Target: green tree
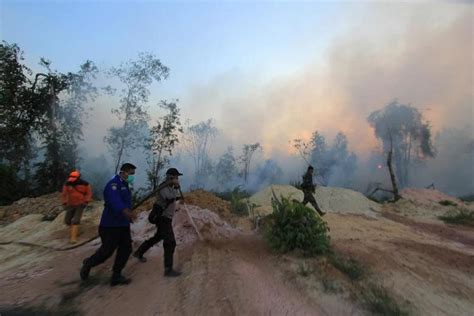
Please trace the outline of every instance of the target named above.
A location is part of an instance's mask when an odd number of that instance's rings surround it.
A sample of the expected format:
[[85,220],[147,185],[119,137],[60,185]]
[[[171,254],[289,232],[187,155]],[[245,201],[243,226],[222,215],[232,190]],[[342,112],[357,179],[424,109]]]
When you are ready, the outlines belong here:
[[147,173],[150,186],[152,190],[156,189],[161,180],[161,171],[168,165],[174,149],[179,142],[179,133],[183,132],[180,120],[180,112],[176,102],[161,101],[159,107],[166,111],[166,114],[160,118],[150,130],[150,135],[145,148],[148,155],[147,159],[148,167]]
[[154,81],[159,82],[167,78],[170,70],[162,64],[160,60],[150,53],[140,53],[137,61],[129,61],[111,69],[110,74],[114,77],[118,78],[125,86],[121,92],[120,106],[112,111],[122,122],[121,127],[113,127],[108,130],[108,135],[104,138],[115,158],[115,172],[117,172],[123,159],[126,155],[128,150],[134,149],[141,145],[144,145],[143,140],[147,138],[137,132],[143,129],[149,117],[145,106],[148,101],[150,92],[148,88]]
[[238,173],[236,160],[233,153],[233,147],[229,146],[224,154],[219,158],[215,169],[215,173],[217,184],[222,188],[228,188],[231,183]]
[[382,143],[383,153],[387,154],[392,153],[395,169],[395,173],[402,187],[408,185],[409,181],[409,171],[411,166],[416,163],[421,163],[435,155],[434,147],[432,143],[431,128],[428,122],[425,121],[422,114],[415,108],[410,105],[400,104],[396,99],[382,109],[372,112],[368,118],[368,122],[374,130],[375,135]]

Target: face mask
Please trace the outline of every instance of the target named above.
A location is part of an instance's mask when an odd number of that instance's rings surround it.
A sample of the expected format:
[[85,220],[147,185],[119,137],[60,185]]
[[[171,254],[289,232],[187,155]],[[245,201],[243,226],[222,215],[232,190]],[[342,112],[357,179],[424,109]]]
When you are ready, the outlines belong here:
[[134,182],[134,177],[135,179],[134,175],[128,175],[127,180],[128,183],[131,184]]

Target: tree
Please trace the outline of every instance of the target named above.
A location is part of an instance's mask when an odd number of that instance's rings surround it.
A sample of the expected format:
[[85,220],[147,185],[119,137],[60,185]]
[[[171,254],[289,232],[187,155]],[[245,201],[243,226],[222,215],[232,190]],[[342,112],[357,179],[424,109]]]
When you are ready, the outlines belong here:
[[213,119],[209,119],[190,126],[188,121],[184,136],[184,144],[186,149],[193,159],[195,170],[194,178],[195,177],[194,183],[196,187],[203,187],[205,181],[209,174],[209,173],[205,171],[210,171],[212,164],[209,157],[209,151],[213,140],[217,134],[218,130],[213,125]]
[[271,184],[278,183],[281,178],[283,174],[283,171],[275,160],[269,159],[264,162],[263,166],[259,167],[256,172],[258,177],[259,183],[260,184]]
[[368,122],[374,130],[375,136],[382,141],[383,152],[388,155],[392,151],[395,170],[393,171],[403,187],[409,184],[409,173],[410,167],[417,163],[422,163],[435,155],[434,148],[432,144],[431,128],[428,122],[424,121],[422,114],[415,108],[410,105],[401,104],[394,100],[382,109],[372,112],[368,118]]
[[136,132],[142,129],[148,119],[148,114],[145,108],[150,93],[148,88],[154,81],[159,82],[167,78],[169,73],[169,68],[163,65],[160,60],[150,53],[141,53],[137,61],[129,61],[111,69],[110,74],[120,80],[125,86],[121,92],[120,107],[111,111],[124,123],[119,127],[113,127],[109,129],[108,134],[104,139],[107,142],[112,153],[115,157],[115,172],[117,173],[123,158],[127,154],[127,150],[133,149],[142,144],[145,137]]
[[326,142],[326,138],[320,132],[316,131],[312,134],[311,138],[307,143],[300,139],[294,139],[293,145],[305,162],[314,167],[315,177],[325,185],[334,185],[346,187],[351,187],[352,180],[356,167],[357,158],[354,152],[349,152],[347,136],[341,132],[338,133],[329,147]]
[[227,187],[228,184],[232,182],[232,181],[238,173],[236,160],[233,153],[233,147],[229,146],[226,151],[218,160],[216,167],[216,179],[219,186],[223,187]]
[[43,123],[38,132],[42,140],[42,149],[45,149],[43,160],[35,165],[37,169],[35,176],[38,187],[38,193],[45,193],[60,189],[68,173],[77,167],[78,160],[77,149],[78,143],[82,138],[83,119],[85,112],[84,103],[94,100],[97,95],[97,90],[92,83],[98,71],[97,67],[90,61],[85,62],[77,73],[70,72],[65,74],[52,70],[50,61],[42,58],[40,64],[46,69],[46,73],[37,73],[32,88],[33,92],[37,90],[42,94],[47,94],[47,109],[46,114],[43,118]]
[[240,160],[242,164],[242,172],[241,172],[244,179],[244,182],[247,183],[250,170],[251,162],[254,154],[257,150],[262,149],[262,147],[259,142],[254,144],[247,144],[243,145],[243,152],[240,158]]
[[179,133],[184,132],[181,126],[179,109],[175,102],[160,101],[162,102],[158,106],[168,112],[163,116],[162,116],[150,130],[150,135],[146,147],[148,154],[147,162],[149,167],[147,171],[148,179],[151,189],[155,190],[160,182],[161,178],[161,172],[169,163],[170,156],[172,156],[173,150],[179,142]]
[[34,133],[38,130],[41,125],[42,119],[47,110],[47,103],[48,97],[47,93],[40,93],[32,89],[33,82],[30,78],[33,72],[23,64],[23,51],[15,44],[9,44],[4,41],[0,45],[0,133],[2,136],[0,139],[0,163],[7,169],[11,169],[10,174],[15,176],[16,182],[21,181],[17,177],[22,175],[22,184],[19,190],[15,191],[22,196],[26,194],[31,180],[30,173],[31,162],[35,156],[35,150]]

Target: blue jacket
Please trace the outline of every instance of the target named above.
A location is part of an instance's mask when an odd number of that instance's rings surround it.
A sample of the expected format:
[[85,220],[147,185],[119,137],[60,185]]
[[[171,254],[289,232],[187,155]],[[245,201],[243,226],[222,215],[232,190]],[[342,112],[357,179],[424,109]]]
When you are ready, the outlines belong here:
[[101,227],[129,227],[130,223],[129,219],[123,215],[123,210],[127,208],[132,209],[132,196],[127,182],[121,179],[120,175],[117,175],[109,181],[105,187],[103,192],[104,200],[104,208],[101,219],[100,224]]

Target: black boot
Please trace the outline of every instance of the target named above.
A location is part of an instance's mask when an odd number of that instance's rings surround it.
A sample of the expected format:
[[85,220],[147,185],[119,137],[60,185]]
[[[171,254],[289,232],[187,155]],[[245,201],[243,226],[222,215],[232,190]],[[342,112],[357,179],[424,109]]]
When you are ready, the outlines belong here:
[[172,267],[168,268],[165,268],[164,276],[167,277],[177,277],[181,275],[182,273],[173,269]]
[[136,251],[133,253],[133,257],[137,258],[140,262],[144,263],[148,261],[147,260],[142,254],[138,253],[138,251]]
[[80,276],[83,281],[86,281],[88,279],[90,272],[90,271],[92,267],[87,263],[87,259],[84,259],[83,264],[80,271]]
[[131,279],[129,278],[124,277],[124,276],[118,273],[114,273],[112,276],[110,284],[112,287],[118,285],[126,285],[131,283]]

